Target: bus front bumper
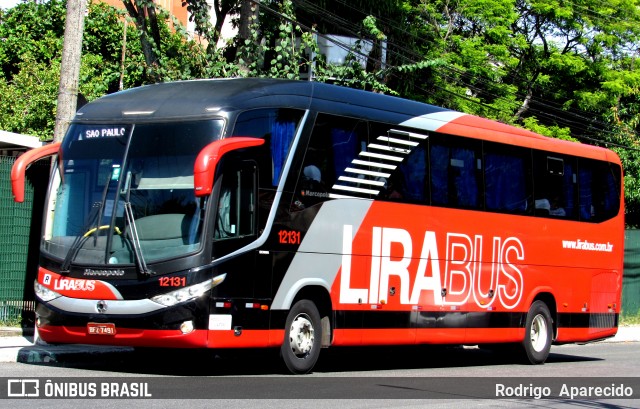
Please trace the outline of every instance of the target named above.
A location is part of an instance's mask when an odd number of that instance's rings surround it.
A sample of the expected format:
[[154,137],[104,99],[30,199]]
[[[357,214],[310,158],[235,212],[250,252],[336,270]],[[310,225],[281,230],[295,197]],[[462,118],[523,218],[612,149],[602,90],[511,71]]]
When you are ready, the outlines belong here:
[[[119,313],[116,301],[92,300],[75,300],[76,308],[62,309],[51,303],[39,302],[36,308],[36,325],[40,338],[49,343],[110,345],[119,346],[148,347],[207,348],[208,336],[207,324],[208,304],[205,300],[195,300],[169,307],[144,312],[131,308],[126,313]],[[93,304],[94,312],[87,311],[83,304]],[[111,308],[115,313],[108,313]]]

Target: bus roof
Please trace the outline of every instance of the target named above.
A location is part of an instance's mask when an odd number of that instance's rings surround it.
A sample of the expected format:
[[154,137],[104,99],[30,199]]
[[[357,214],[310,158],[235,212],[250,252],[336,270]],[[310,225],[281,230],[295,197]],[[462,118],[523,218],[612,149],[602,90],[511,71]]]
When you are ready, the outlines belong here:
[[109,123],[191,120],[210,118],[227,111],[277,107],[307,109],[339,115],[375,120],[428,131],[433,131],[528,147],[607,160],[619,163],[617,155],[605,149],[541,136],[525,129],[423,103],[386,95],[317,82],[258,78],[237,78],[181,81],[143,86],[104,96],[82,107],[76,115],[74,122]]
[[347,113],[367,111],[386,112],[399,115],[398,119],[404,119],[435,112],[446,111],[445,109],[409,100],[354,89],[316,82],[253,78],[180,81],[143,86],[108,95],[86,105],[79,111],[75,121],[93,120],[130,120],[134,117],[162,120],[211,117],[221,110],[248,109],[272,107],[286,107],[302,109],[316,109],[323,110],[323,106],[332,106],[331,111],[339,111]]

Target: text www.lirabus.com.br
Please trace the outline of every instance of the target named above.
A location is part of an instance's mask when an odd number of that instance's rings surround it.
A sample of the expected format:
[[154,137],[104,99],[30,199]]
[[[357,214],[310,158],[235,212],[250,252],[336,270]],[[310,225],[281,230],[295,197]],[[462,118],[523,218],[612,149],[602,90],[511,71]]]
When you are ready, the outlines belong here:
[[578,239],[576,240],[562,240],[562,244],[564,249],[582,250],[589,251],[612,252],[614,245],[610,243],[597,243],[591,242],[587,240],[582,240]]

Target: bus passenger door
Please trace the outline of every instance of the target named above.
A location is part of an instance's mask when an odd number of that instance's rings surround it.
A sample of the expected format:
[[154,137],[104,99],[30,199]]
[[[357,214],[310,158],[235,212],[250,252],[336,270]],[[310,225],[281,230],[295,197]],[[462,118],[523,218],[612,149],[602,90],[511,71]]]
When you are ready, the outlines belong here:
[[[257,165],[255,161],[249,160],[243,161],[230,156],[222,166],[220,185],[218,193],[213,225],[213,256],[214,260],[222,258],[242,248],[256,240],[257,232]],[[263,285],[270,276],[270,271],[266,272],[256,267],[256,251],[247,251],[219,264],[217,268],[216,274],[227,274],[224,283],[217,288],[216,297],[230,300],[242,298],[242,305],[254,302],[256,285]]]

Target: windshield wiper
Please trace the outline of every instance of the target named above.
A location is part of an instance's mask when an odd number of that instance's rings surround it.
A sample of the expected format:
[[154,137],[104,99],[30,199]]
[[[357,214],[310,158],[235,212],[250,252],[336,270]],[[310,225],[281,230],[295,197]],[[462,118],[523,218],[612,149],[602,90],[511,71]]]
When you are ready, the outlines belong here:
[[84,234],[76,236],[60,268],[60,273],[65,274],[69,274],[69,268],[71,263],[75,258],[83,245],[93,233],[100,229],[100,220],[105,207],[105,205],[109,188],[113,175],[113,167],[104,186],[100,202],[94,202],[87,222],[83,227]]
[[125,180],[125,185],[124,190],[120,192],[125,194],[124,201],[124,210],[125,220],[128,226],[127,232],[130,240],[134,255],[135,260],[140,274],[144,276],[148,276],[152,274],[145,261],[141,248],[140,241],[137,229],[130,199],[131,193],[131,187],[133,174],[129,171]]
[[128,235],[130,238],[137,266],[141,275],[146,276],[151,275],[151,271],[148,268],[145,261],[141,251],[140,242],[130,201],[127,193],[127,199],[124,204],[124,208],[125,218],[129,228],[127,229]]

